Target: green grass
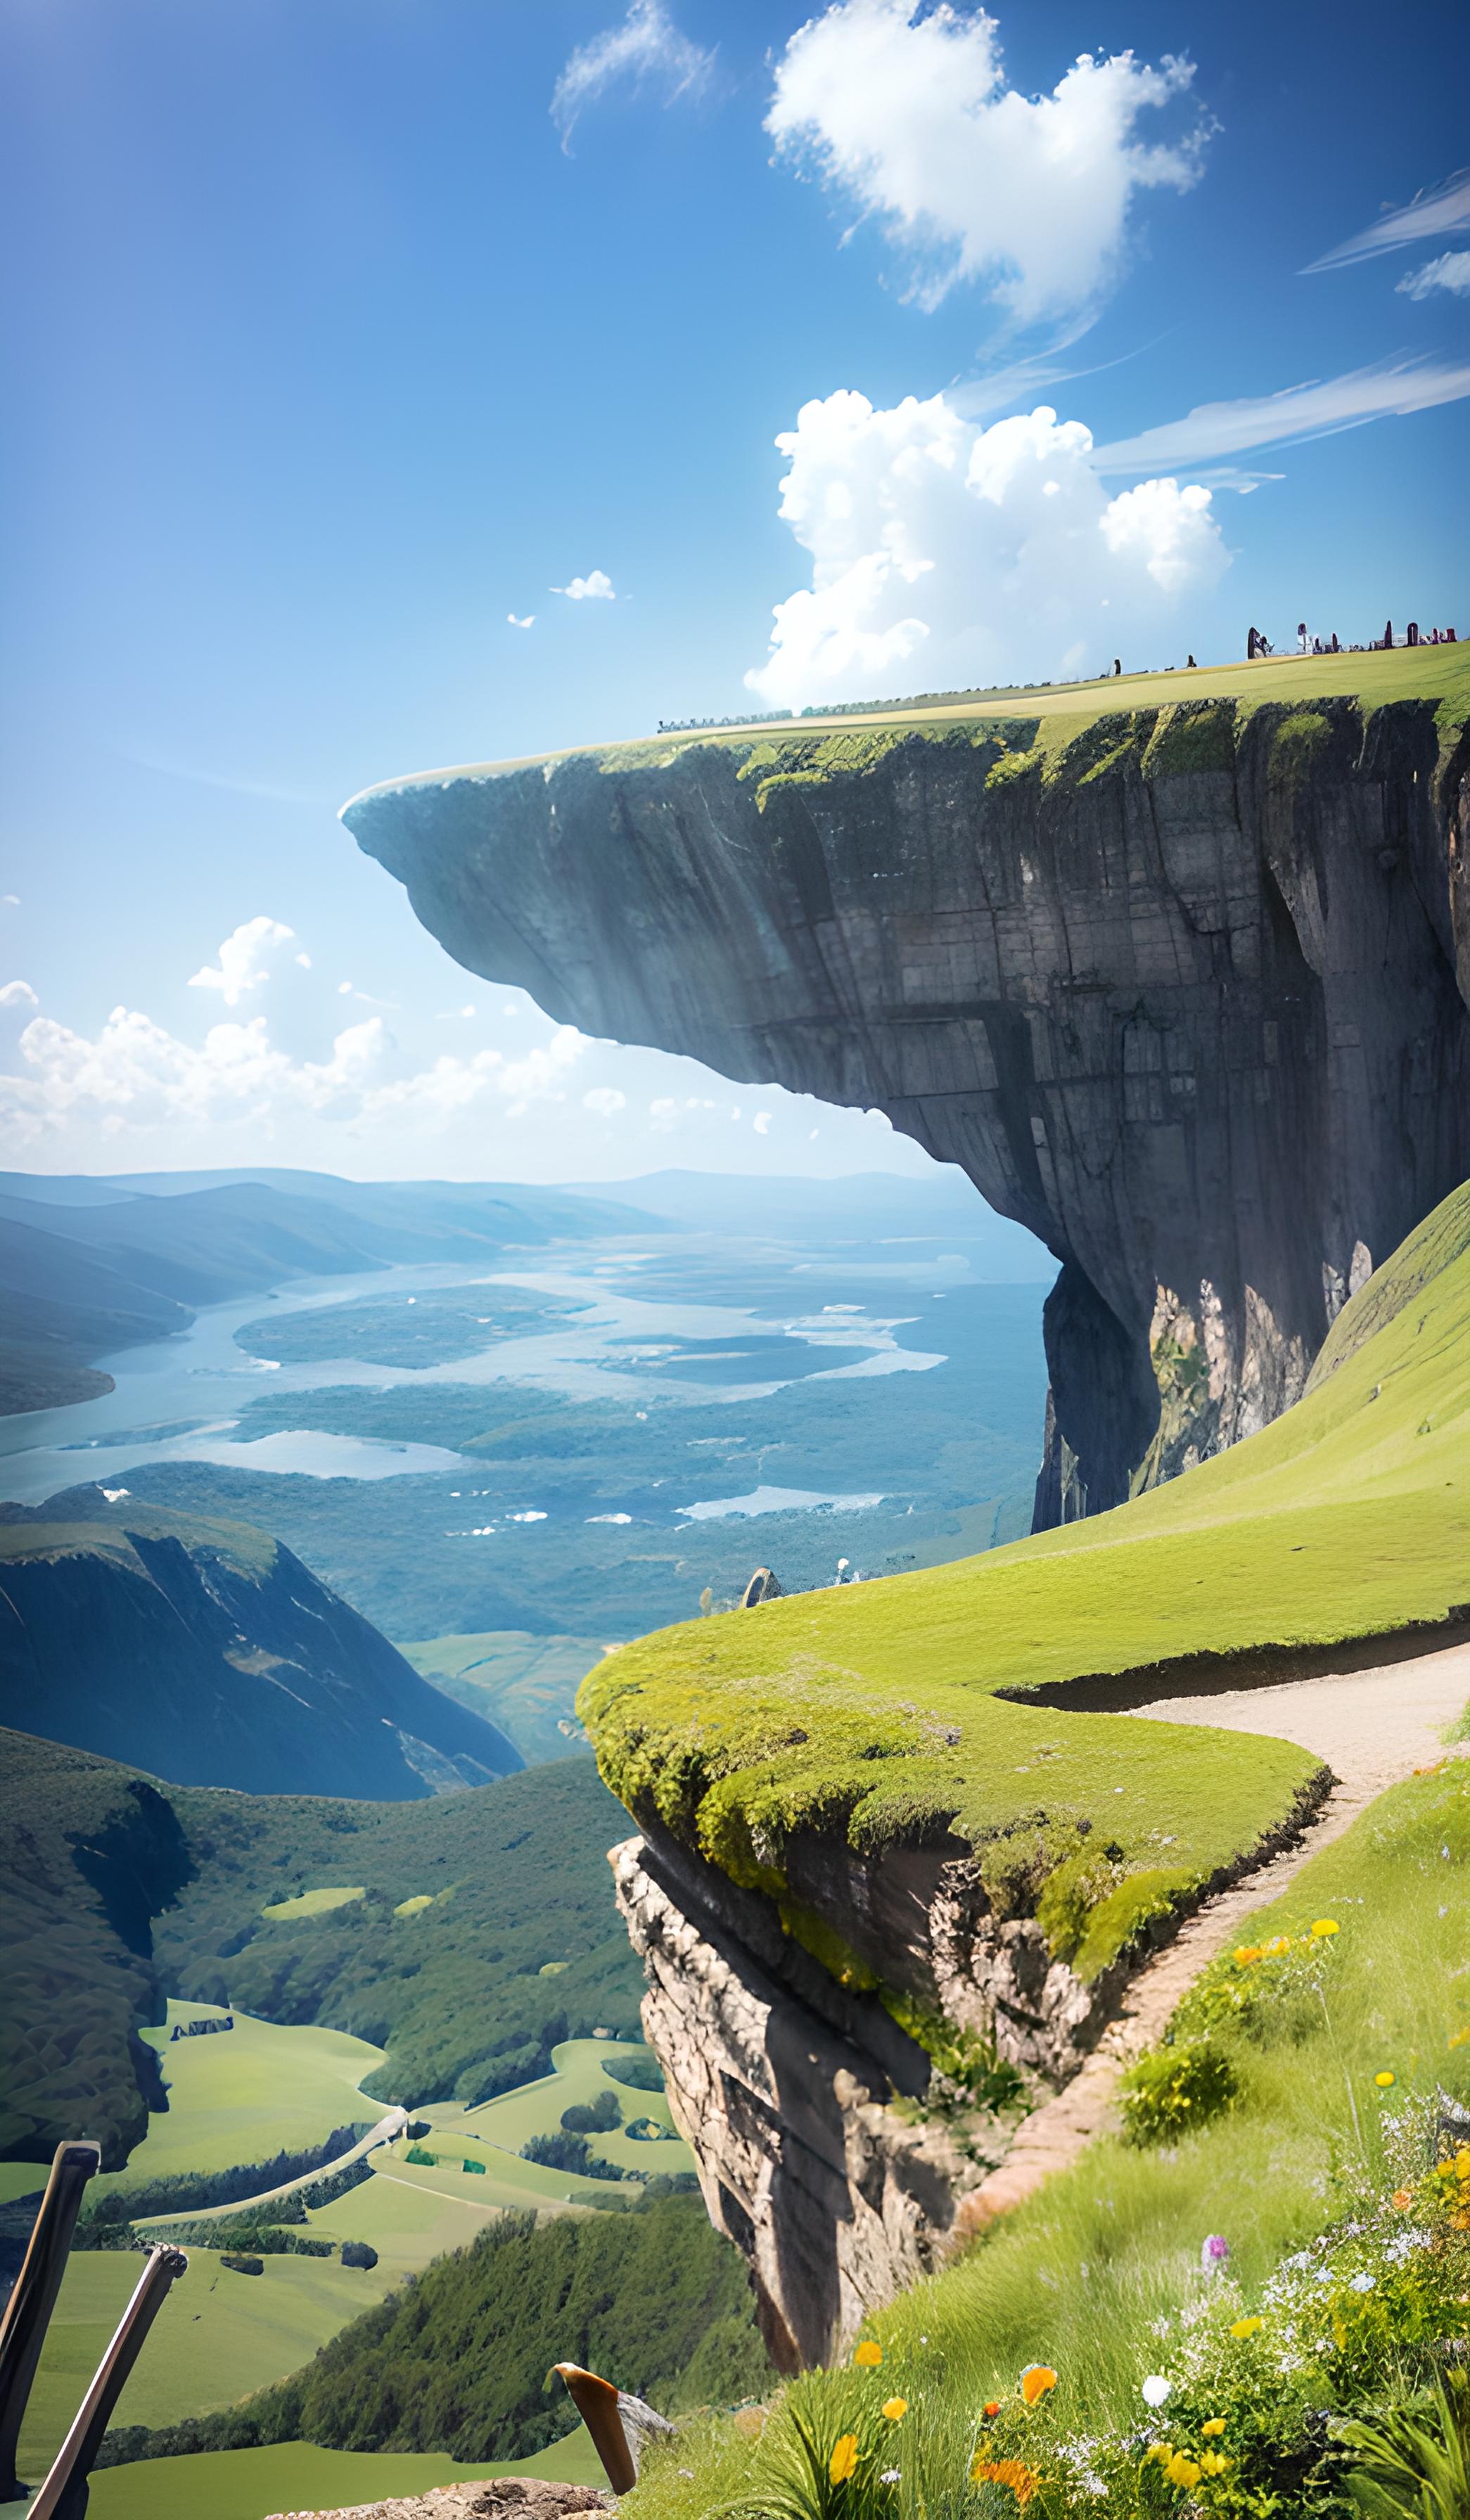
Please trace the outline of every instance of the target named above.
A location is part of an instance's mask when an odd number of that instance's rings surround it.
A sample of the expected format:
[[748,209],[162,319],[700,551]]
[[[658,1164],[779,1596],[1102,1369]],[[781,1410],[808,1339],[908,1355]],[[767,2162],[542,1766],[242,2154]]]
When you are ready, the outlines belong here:
[[[362,1899],[365,1895],[365,1884],[354,1887],[331,1886],[314,1889],[287,1899],[266,1904],[261,1909],[261,1914],[273,1919],[297,1918],[324,1913]],[[394,1912],[405,1912],[402,1905]],[[422,1904],[431,1904],[426,1897]]]
[[[1420,698],[1437,702],[1443,729],[1461,723],[1470,711],[1470,649],[1467,645],[1306,658],[1287,657],[1165,673],[1141,673],[1081,684],[1012,688],[803,718],[794,724],[781,721],[569,747],[560,752],[430,771],[363,791],[366,796],[442,783],[448,777],[488,777],[590,753],[609,771],[665,765],[692,747],[772,745],[797,735],[814,737],[895,727],[907,732],[946,731],[972,722],[1035,721],[1042,740],[1053,749],[1108,712],[1153,709],[1203,699],[1235,701],[1245,715],[1265,704],[1330,698],[1355,698],[1371,708]],[[348,825],[356,797],[343,811]]]
[[[632,2092],[611,2081],[602,2068],[616,2058],[646,2057],[648,2049],[628,2042],[581,2040],[563,2043],[553,2052],[555,2073],[468,2111],[436,2106],[428,2111],[432,2127],[428,2147],[459,2159],[467,2150],[478,2154],[503,2176],[504,2171],[490,2146],[515,2154],[531,2136],[555,2132],[567,2107],[594,2100],[610,2088],[617,2093],[625,2122],[648,2117],[672,2130],[669,2106],[663,2092]],[[689,2148],[678,2138],[652,2144],[616,2132],[589,2137],[592,2151],[633,2175],[689,2171],[695,2166]],[[567,2191],[568,2176],[522,2162],[518,2171]],[[573,2179],[581,2202],[596,2203],[606,2183]]]
[[1111,1513],[952,1564],[662,1632],[609,1657],[585,1681],[578,1702],[608,1781],[631,1809],[653,1816],[738,1879],[784,1897],[786,1846],[801,1827],[842,1832],[860,1851],[949,1825],[1001,1870],[1028,1869],[1033,1883],[1082,1852],[1080,1824],[1121,1853],[1085,1882],[1080,1973],[1095,1972],[1126,1939],[1141,1910],[1176,1899],[1261,1836],[1292,1802],[1313,1763],[1277,1741],[1001,1701],[993,1693],[1149,1666],[1178,1656],[1332,1642],[1444,1617],[1470,1595],[1470,1188],[1446,1200],[1343,1312],[1298,1406],[1253,1439]]
[[[397,2272],[386,2264],[371,2270],[348,2270],[334,2262],[295,2257],[268,2257],[260,2277],[246,2277],[221,2267],[210,2251],[190,2251],[188,2272],[172,2288],[118,2404],[117,2423],[161,2425],[222,2406],[293,2372],[353,2318],[385,2297]],[[139,2276],[142,2258],[119,2252],[80,2252],[69,2258],[21,2438],[21,2472],[35,2483],[59,2446]]]
[[306,2226],[317,2234],[337,2242],[357,2238],[377,2249],[383,2269],[395,2279],[421,2270],[445,2251],[469,2246],[484,2226],[486,2205],[525,2206],[522,2196],[484,2194],[491,2182],[466,2179],[430,2184],[394,2163],[391,2175],[375,2174],[330,2206],[307,2210]]
[[581,1678],[603,1655],[601,1642],[575,1636],[537,1636],[518,1629],[445,1637],[400,1645],[399,1649],[418,1672],[462,1704],[503,1729],[528,1763],[564,1758],[581,1743],[580,1730],[573,1717],[576,1689]]
[[[88,2520],[268,2520],[268,2515],[293,2510],[336,2510],[494,2474],[553,2477],[567,2482],[603,2486],[606,2478],[583,2427],[552,2449],[525,2461],[466,2462],[426,2454],[341,2452],[299,2443],[145,2462],[103,2471],[92,2479]],[[24,2505],[0,2506],[19,2515]]]
[[141,2035],[159,2050],[169,2089],[169,2110],[150,2117],[148,2137],[132,2153],[126,2170],[94,2182],[93,2194],[185,2172],[214,2171],[312,2146],[341,2125],[375,2120],[382,2105],[363,2096],[358,2086],[383,2063],[383,2049],[344,2032],[315,2026],[285,2027],[236,2012],[233,2031],[170,2042],[172,2025],[217,2014],[217,2007],[170,2000],[167,2022]]
[[[1208,2294],[1198,2256],[1207,2234],[1223,2234],[1247,2310],[1279,2261],[1342,2214],[1360,2181],[1375,2191],[1394,2183],[1384,2140],[1386,2116],[1442,2086],[1464,2096],[1470,2085],[1470,2048],[1448,2045],[1470,2022],[1470,1762],[1456,1760],[1379,1798],[1343,1838],[1310,1861],[1287,1893],[1250,1918],[1251,1942],[1301,1932],[1322,1915],[1339,1922],[1326,1977],[1326,2019],[1298,2021],[1295,2034],[1238,2050],[1245,2093],[1238,2111],[1167,2148],[1143,2151],[1106,2136],[939,2275],[919,2283],[869,2323],[899,2387],[929,2387],[961,2408],[1013,2397],[1019,2372],[1039,2362],[1059,2372],[1058,2407],[1069,2426],[1090,2432],[1138,2425],[1142,2376],[1160,2365],[1155,2322]],[[699,2520],[715,2502],[734,2449],[727,2429],[717,2428],[703,2450],[681,2443],[678,2466],[664,2461],[629,2507],[634,2520]],[[1397,2075],[1391,2095],[1376,2087],[1380,2070]]]

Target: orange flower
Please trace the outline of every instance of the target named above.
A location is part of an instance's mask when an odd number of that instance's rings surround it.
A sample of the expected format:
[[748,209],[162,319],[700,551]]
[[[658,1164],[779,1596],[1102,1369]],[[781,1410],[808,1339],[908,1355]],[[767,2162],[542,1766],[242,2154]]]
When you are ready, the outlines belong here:
[[1244,1968],[1253,1963],[1263,1956],[1261,1946],[1243,1945],[1235,1948],[1233,1958],[1237,1966]]
[[970,2471],[972,2481],[979,2483],[991,2482],[1007,2486],[1015,2495],[1020,2505],[1024,2507],[1035,2493],[1037,2478],[1025,2462],[1014,2458],[991,2460],[978,2452]]
[[897,2422],[906,2414],[908,2402],[904,2398],[896,2396],[885,2402],[881,2410],[886,2419],[892,2422]]
[[1049,2366],[1037,2364],[1026,2367],[1021,2376],[1020,2387],[1024,2402],[1029,2407],[1034,2406],[1046,2393],[1057,2385],[1058,2373]]
[[984,2410],[986,2417],[991,2418],[1000,2412],[1000,2401],[991,2400],[986,2403]]
[[864,2340],[856,2346],[853,2356],[853,2362],[857,2366],[871,2368],[879,2366],[883,2360],[882,2346],[873,2340]]
[[829,2476],[834,2485],[846,2482],[853,2476],[857,2462],[857,2435],[850,2433],[840,2437],[833,2450],[829,2463]]
[[1392,2201],[1395,2208],[1401,2211],[1407,2211],[1412,2203],[1412,2192],[1406,2187],[1400,2187],[1393,2192]]

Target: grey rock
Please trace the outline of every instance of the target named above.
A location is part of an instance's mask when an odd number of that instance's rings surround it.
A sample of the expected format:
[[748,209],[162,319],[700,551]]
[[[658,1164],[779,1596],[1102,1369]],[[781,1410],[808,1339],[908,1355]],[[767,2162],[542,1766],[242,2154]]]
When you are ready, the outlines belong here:
[[1036,1526],[1103,1509],[1262,1426],[1297,1397],[1343,1295],[1470,1170],[1466,998],[1470,988],[1470,738],[1442,743],[1432,703],[1261,706],[1239,724],[1228,701],[1097,719],[1044,768],[1034,720],[878,742],[862,728],[803,775],[740,776],[751,743],[651,744],[495,771],[452,771],[367,791],[344,811],[359,844],[405,883],[419,918],[471,970],[527,988],[552,1015],[591,1033],[694,1055],[726,1074],[878,1109],[1044,1240],[1062,1264],[1043,1324],[1051,1381]]

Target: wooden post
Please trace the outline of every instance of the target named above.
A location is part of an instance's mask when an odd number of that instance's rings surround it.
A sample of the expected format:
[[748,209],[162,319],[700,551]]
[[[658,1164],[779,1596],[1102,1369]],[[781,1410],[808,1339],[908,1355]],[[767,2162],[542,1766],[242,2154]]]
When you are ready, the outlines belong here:
[[137,2285],[50,2472],[29,2506],[25,2520],[84,2520],[88,2502],[88,2481],[94,2461],[118,2398],[170,2284],[187,2270],[187,2257],[177,2249],[160,2246],[152,2247]]
[[85,2185],[100,2167],[100,2146],[87,2140],[58,2145],[22,2268],[0,2325],[0,2502],[17,2498],[22,2491],[15,2467],[18,2441],[45,2336],[59,2291]]

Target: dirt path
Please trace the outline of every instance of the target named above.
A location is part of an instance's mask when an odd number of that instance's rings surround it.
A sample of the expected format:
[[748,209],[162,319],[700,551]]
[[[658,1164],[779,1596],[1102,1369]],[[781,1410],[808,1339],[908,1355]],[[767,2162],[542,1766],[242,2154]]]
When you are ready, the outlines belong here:
[[1176,1697],[1135,1709],[1134,1716],[1275,1735],[1313,1751],[1340,1779],[1298,1844],[1201,1909],[1126,1990],[1118,2016],[1074,2080],[1026,2119],[1003,2164],[961,2203],[956,2228],[967,2237],[1029,2197],[1050,2173],[1070,2165],[1092,2138],[1116,2123],[1116,2092],[1122,2074],[1143,2049],[1157,2042],[1187,1987],[1217,1954],[1239,1938],[1250,1914],[1279,1897],[1314,1854],[1341,1835],[1374,1796],[1444,1754],[1443,1732],[1470,1702],[1470,1644],[1461,1644],[1407,1661],[1359,1672],[1253,1689]]

